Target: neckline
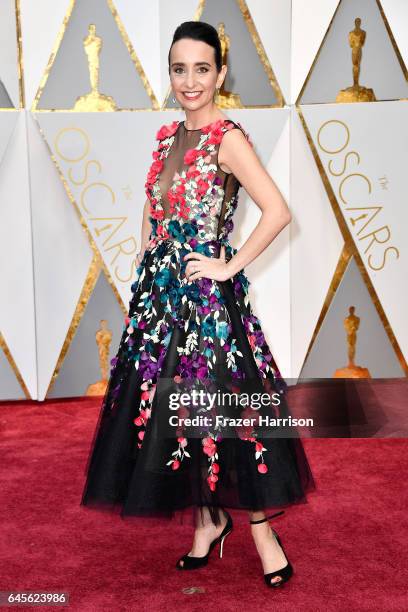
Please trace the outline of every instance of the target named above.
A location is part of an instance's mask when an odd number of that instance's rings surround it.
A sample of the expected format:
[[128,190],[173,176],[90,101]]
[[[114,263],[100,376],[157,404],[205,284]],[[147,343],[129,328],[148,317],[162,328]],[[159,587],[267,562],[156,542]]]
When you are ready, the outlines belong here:
[[185,126],[185,120],[181,121],[181,123],[185,131],[190,132],[194,132],[201,131],[206,128],[216,123],[221,120],[223,125],[226,121],[230,120],[227,118],[221,118],[213,121],[208,124],[203,126],[199,128],[194,129],[190,129]]

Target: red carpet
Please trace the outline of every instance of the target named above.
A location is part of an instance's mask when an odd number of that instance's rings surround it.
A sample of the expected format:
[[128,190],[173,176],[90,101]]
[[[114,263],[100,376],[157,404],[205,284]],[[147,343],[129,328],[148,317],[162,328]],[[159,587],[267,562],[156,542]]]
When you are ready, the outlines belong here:
[[[0,403],[2,495],[1,514],[1,552],[2,564],[0,590],[67,591],[70,595],[70,606],[58,609],[93,611],[181,611],[280,610],[284,611],[371,610],[408,610],[408,556],[407,550],[408,448],[407,439],[305,439],[304,443],[318,486],[306,505],[294,506],[273,521],[295,569],[295,576],[280,590],[267,589],[263,582],[261,565],[249,532],[246,513],[232,512],[236,529],[226,541],[223,560],[214,556],[207,567],[196,572],[182,573],[173,568],[177,558],[188,551],[192,534],[191,527],[168,521],[123,520],[119,517],[79,506],[84,479],[84,469],[100,405],[98,400],[59,400],[61,401]],[[183,593],[187,587],[200,587],[204,592]],[[12,609],[37,610],[52,608],[26,606]]]

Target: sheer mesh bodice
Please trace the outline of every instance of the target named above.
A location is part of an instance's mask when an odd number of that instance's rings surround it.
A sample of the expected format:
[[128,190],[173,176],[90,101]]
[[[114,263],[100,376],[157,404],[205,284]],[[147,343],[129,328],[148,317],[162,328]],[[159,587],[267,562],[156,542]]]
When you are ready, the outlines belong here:
[[[187,171],[189,164],[184,163],[184,156],[187,150],[196,148],[199,144],[200,139],[203,135],[200,129],[190,130],[185,127],[184,121],[181,121],[176,132],[174,140],[167,153],[167,156],[163,159],[164,164],[158,180],[160,192],[161,203],[164,210],[164,217],[167,219],[172,217],[170,210],[170,202],[168,196],[168,191],[173,185],[176,178],[175,173],[181,173]],[[219,216],[218,222],[218,226],[216,234],[219,235],[224,223],[227,205],[235,195],[240,187],[240,183],[233,173],[228,173],[221,169],[218,163],[218,153],[221,143],[216,146],[216,153],[212,159],[212,163],[216,164],[217,168],[215,173],[224,192],[224,196],[222,202],[218,204],[219,208],[218,212]],[[244,130],[232,120],[227,120],[234,125],[233,129],[240,129],[245,134]]]

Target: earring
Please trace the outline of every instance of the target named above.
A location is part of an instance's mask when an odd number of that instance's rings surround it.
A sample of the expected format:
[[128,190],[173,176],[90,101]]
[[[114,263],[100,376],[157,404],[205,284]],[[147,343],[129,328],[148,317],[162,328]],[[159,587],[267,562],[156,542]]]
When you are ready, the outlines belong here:
[[174,96],[173,97],[172,99],[173,103],[176,103],[176,100]]

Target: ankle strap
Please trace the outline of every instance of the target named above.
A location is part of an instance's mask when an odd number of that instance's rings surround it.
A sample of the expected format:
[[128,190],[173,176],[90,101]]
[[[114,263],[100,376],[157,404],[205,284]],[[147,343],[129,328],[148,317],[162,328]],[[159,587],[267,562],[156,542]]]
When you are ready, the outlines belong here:
[[284,514],[284,512],[283,510],[276,513],[262,519],[256,520],[252,520],[251,519],[250,524],[257,524],[262,523],[270,519],[280,515]]

